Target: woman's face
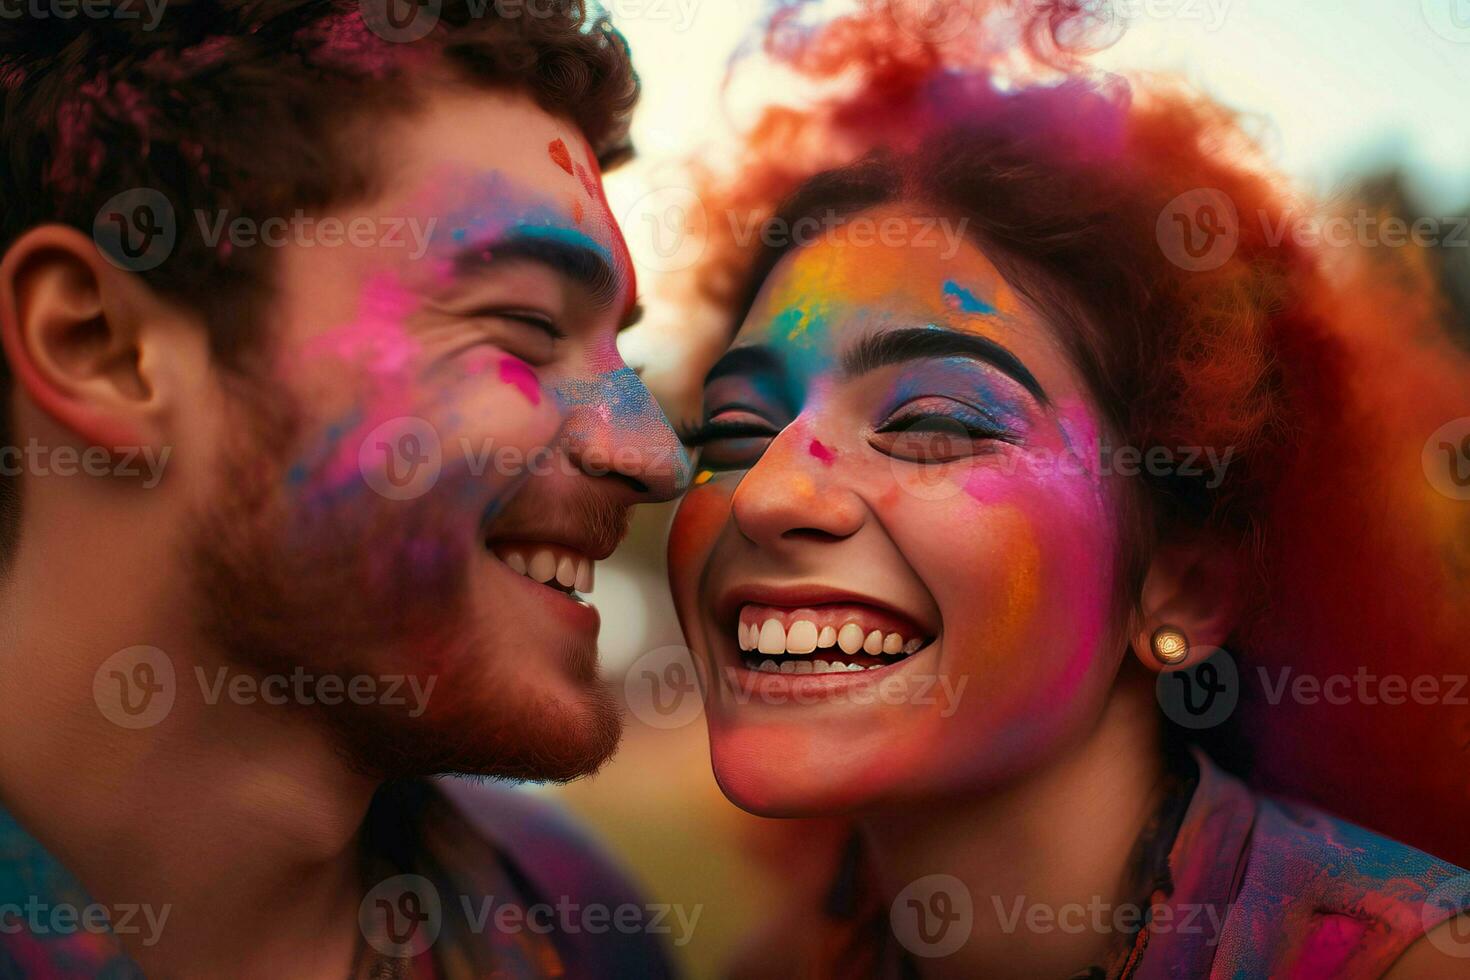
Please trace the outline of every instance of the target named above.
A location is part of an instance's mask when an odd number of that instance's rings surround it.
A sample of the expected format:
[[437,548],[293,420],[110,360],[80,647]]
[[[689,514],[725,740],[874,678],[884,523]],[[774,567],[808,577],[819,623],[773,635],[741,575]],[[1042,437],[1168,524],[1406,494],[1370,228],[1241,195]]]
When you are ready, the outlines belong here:
[[984,787],[1027,770],[1096,722],[1125,647],[1113,625],[1117,479],[1100,471],[1100,418],[1050,325],[1023,303],[977,246],[926,241],[919,211],[892,205],[866,213],[785,257],[769,277],[729,351],[707,376],[698,474],[676,517],[670,540],[670,571],[677,608],[704,686],[715,773],[726,794],[746,810],[772,816],[829,813]]

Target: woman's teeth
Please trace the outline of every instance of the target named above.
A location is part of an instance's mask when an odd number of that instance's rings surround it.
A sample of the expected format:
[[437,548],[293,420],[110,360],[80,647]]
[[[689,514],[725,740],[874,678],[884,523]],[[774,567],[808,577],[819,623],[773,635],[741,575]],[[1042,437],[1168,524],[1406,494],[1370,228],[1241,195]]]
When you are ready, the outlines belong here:
[[[797,618],[784,625],[782,620],[747,607],[738,624],[738,644],[750,669],[773,673],[830,673],[858,671],[888,666],[916,652],[929,641],[924,637],[910,636],[892,629],[886,630],[858,621],[860,616],[838,624],[834,622],[821,625],[811,619]],[[786,655],[802,657],[827,650],[842,656],[784,661]]]
[[848,622],[838,629],[828,625],[820,629],[810,620],[798,620],[785,629],[777,619],[767,619],[760,625],[742,622],[738,627],[740,649],[768,655],[794,654],[803,655],[834,647],[849,655],[861,652],[871,655],[884,654],[912,654],[922,647],[923,639],[906,638],[897,632],[885,632],[875,629],[866,631],[858,623]]

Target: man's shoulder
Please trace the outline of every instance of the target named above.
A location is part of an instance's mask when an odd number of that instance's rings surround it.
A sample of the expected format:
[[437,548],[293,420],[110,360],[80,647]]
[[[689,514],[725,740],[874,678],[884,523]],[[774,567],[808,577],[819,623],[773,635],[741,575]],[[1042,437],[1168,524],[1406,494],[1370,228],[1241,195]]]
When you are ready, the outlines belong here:
[[443,777],[432,783],[477,836],[505,855],[536,884],[558,893],[573,890],[585,896],[592,891],[605,898],[623,897],[640,901],[640,894],[630,878],[583,827],[579,826],[563,808],[531,791],[504,784],[461,777]]
[[492,782],[460,777],[442,777],[431,784],[450,805],[471,833],[496,853],[518,885],[525,903],[554,907],[562,942],[582,967],[578,975],[673,977],[659,930],[649,927],[656,907],[649,903],[628,873],[559,806],[532,791]]

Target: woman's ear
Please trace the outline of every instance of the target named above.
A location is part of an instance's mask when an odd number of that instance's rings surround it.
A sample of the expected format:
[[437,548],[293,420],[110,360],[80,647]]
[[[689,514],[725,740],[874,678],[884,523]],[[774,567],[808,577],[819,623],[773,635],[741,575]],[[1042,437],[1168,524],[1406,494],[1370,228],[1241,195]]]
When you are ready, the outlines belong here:
[[1132,643],[1135,656],[1152,671],[1174,670],[1192,666],[1208,658],[1233,632],[1241,618],[1244,590],[1242,580],[1243,566],[1237,551],[1208,536],[1187,542],[1161,542],[1154,550],[1140,596],[1140,613],[1136,618]]
[[0,338],[9,367],[19,385],[41,411],[80,440],[109,449],[150,445],[161,441],[159,405],[150,368],[154,361],[148,326],[163,305],[141,279],[108,263],[92,240],[74,228],[46,224],[23,233],[0,259]]

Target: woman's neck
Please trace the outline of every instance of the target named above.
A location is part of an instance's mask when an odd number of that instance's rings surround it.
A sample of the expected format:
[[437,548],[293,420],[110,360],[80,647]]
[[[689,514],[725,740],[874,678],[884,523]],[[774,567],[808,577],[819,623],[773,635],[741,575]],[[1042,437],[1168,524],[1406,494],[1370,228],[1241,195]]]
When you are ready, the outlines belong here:
[[995,790],[916,805],[911,803],[867,816],[860,822],[875,861],[885,909],[904,893],[892,921],[899,938],[938,953],[954,941],[948,929],[963,929],[963,921],[955,918],[965,895],[932,893],[959,890],[935,878],[912,890],[911,884],[932,875],[949,875],[963,883],[974,914],[968,938],[950,955],[914,958],[925,976],[1066,977],[1100,962],[1137,922],[1136,907],[1147,897],[1130,893],[1133,847],[1164,797],[1165,767],[1151,675],[1125,666],[1097,727],[1038,769]]

